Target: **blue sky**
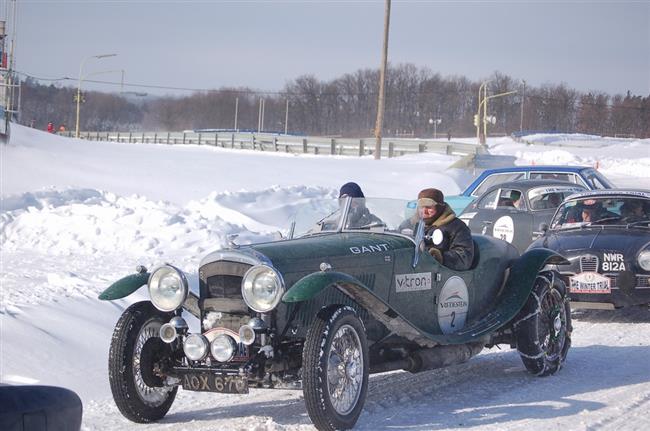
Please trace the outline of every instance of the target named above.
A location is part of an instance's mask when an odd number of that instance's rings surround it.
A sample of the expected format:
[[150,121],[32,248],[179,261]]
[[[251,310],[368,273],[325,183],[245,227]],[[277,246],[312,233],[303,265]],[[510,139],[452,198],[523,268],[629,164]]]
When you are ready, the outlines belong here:
[[[78,77],[81,59],[94,54],[118,53],[118,57],[88,61],[83,72],[124,69],[127,83],[208,89],[224,86],[247,86],[267,91],[281,90],[285,83],[303,74],[312,74],[321,79],[331,79],[360,68],[376,68],[380,63],[384,1],[102,1],[18,0],[17,69],[38,77]],[[650,95],[650,2],[554,1],[392,1],[392,7],[388,61],[395,63],[408,62],[446,75],[462,75],[478,81],[498,71],[536,86],[546,83],[563,83],[582,91],[596,91]],[[119,72],[95,78],[120,82]],[[160,94],[166,91],[131,87],[128,89]]]

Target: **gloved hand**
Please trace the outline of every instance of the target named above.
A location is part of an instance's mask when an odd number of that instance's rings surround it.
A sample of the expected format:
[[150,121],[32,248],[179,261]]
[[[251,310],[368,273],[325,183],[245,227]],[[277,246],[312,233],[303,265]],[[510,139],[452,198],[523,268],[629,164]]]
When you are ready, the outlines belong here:
[[429,253],[429,254],[435,258],[438,262],[442,264],[443,262],[443,258],[442,254],[439,249],[435,248],[436,247],[432,247],[428,249]]

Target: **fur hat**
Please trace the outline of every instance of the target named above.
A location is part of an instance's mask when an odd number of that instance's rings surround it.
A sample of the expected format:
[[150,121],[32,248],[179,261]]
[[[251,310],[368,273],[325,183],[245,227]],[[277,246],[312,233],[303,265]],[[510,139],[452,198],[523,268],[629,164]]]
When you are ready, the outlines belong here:
[[444,201],[444,194],[440,190],[433,188],[427,188],[429,189],[424,189],[420,191],[418,195],[418,199],[432,199],[438,205],[443,205]]

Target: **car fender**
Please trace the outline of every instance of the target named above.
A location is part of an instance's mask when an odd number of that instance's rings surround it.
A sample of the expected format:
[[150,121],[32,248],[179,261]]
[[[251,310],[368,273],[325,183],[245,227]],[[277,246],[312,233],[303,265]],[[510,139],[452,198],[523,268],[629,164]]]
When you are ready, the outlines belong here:
[[139,272],[141,273],[132,274],[122,278],[112,284],[97,297],[101,300],[113,300],[123,298],[130,295],[141,287],[147,284],[150,274],[149,272]]
[[[122,278],[112,284],[99,295],[97,299],[111,301],[129,296],[143,286],[148,284],[148,280],[150,275],[149,271],[140,273],[132,274]],[[200,318],[199,299],[197,295],[190,290],[186,299],[182,306],[182,308],[198,318]]]
[[529,250],[515,260],[510,268],[509,274],[502,292],[499,295],[501,299],[498,305],[499,313],[503,316],[510,316],[507,320],[511,320],[522,309],[534,287],[535,280],[539,272],[547,265],[568,265],[571,263],[560,254],[552,250],[544,248],[537,248]]
[[360,305],[366,311],[390,330],[396,334],[417,343],[422,346],[433,347],[442,344],[458,344],[479,341],[481,337],[477,337],[472,333],[459,335],[455,334],[434,334],[424,331],[416,325],[411,322],[403,315],[396,311],[387,303],[361,282],[347,273],[329,272],[316,272],[308,275],[297,281],[285,294],[282,300],[286,303],[293,303],[307,301],[326,289],[334,288],[339,290]]

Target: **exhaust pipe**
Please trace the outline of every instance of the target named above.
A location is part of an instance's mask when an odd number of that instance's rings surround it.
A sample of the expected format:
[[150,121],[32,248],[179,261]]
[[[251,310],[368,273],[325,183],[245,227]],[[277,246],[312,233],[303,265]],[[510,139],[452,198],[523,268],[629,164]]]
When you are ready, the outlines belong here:
[[435,346],[437,347],[418,350],[413,352],[406,358],[393,361],[376,364],[371,367],[370,373],[378,373],[397,370],[404,370],[413,373],[440,368],[452,365],[463,363],[479,353],[485,347],[483,342],[458,345]]

